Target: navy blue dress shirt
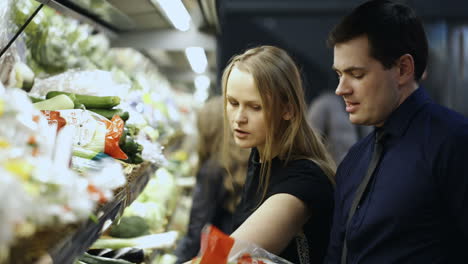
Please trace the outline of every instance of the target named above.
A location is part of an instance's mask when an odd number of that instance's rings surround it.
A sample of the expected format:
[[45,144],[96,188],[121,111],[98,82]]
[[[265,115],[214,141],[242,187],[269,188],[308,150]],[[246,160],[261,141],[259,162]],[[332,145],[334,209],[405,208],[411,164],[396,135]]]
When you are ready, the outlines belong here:
[[[468,263],[468,119],[453,111],[432,102],[422,88],[417,88],[389,117],[382,128],[388,135],[380,162],[376,168],[358,207],[350,222],[347,241],[348,252],[347,263]],[[327,259],[327,263],[340,263],[348,213],[357,188],[365,175],[370,162],[376,132],[374,131],[353,146],[337,170],[334,217]]]

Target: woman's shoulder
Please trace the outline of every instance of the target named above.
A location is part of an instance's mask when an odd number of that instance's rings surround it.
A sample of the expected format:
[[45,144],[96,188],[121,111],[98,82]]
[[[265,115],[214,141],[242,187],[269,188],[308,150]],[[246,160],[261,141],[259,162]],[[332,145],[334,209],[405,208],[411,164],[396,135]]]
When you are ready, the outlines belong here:
[[301,158],[299,159],[292,160],[280,167],[272,168],[272,184],[303,185],[313,185],[318,186],[328,187],[332,186],[327,176],[317,163],[310,159]]
[[317,163],[310,159],[302,158],[298,158],[300,159],[295,159],[290,161],[283,166],[283,172],[286,173],[290,176],[294,176],[294,175],[298,176],[303,175],[308,177],[312,177],[314,176],[319,177],[326,176],[324,172]]
[[275,194],[282,193],[290,194],[298,198],[307,204],[310,208],[319,209],[330,209],[333,205],[333,185],[323,170],[319,167],[317,163],[309,159],[297,159],[287,163],[283,168],[272,172],[273,179],[270,183],[270,196]]

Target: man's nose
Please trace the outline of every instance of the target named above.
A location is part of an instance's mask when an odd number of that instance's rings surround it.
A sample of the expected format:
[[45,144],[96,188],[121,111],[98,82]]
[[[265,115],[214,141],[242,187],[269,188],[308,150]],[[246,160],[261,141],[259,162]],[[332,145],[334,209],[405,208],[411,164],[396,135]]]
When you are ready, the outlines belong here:
[[351,87],[348,84],[346,77],[344,77],[344,76],[340,78],[339,83],[335,91],[335,94],[339,96],[347,95],[351,93],[352,91]]

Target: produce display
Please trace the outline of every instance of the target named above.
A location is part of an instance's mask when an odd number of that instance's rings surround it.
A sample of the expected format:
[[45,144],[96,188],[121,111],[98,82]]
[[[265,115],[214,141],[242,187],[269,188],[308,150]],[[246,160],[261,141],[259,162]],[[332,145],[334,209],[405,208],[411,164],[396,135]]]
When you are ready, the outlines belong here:
[[[183,230],[173,230],[170,224],[181,193],[177,185],[177,178],[193,175],[196,160],[178,145],[187,134],[193,133],[193,112],[190,100],[180,101],[184,96],[173,91],[169,82],[158,70],[156,66],[139,52],[132,49],[111,49],[107,37],[86,24],[62,15],[48,7],[44,7],[0,61],[0,120],[4,124],[0,130],[0,197],[4,202],[0,207],[0,264],[13,263],[32,263],[58,247],[63,239],[70,239],[77,230],[86,230],[103,223],[100,210],[112,203],[123,209],[107,219],[101,231],[103,236],[95,241],[88,252],[76,259],[76,263],[133,263],[150,262],[156,249],[162,254],[156,258],[159,264],[175,262],[171,255],[162,253],[171,251]],[[33,0],[2,0],[0,4],[0,43],[2,47],[14,31],[23,25],[40,3]],[[140,180],[140,168],[155,168],[149,180],[139,185],[130,184]],[[146,189],[132,189],[128,186],[146,186]],[[107,228],[109,219],[114,222]]]
[[34,108],[25,92],[18,89],[3,89],[0,93],[0,119],[4,125],[0,129],[0,170],[3,201],[15,200],[11,204],[5,203],[0,206],[1,237],[3,241],[0,245],[1,251],[0,262],[8,258],[6,248],[15,243],[15,238],[33,236],[36,232],[60,225],[64,226],[86,220],[92,215],[95,207],[112,199],[114,190],[126,183],[121,164],[109,158],[104,158],[96,162],[95,170],[79,173],[70,169],[68,165],[71,161],[73,141],[68,135],[73,132],[69,127],[63,126],[60,130],[57,123],[50,124],[45,115]]

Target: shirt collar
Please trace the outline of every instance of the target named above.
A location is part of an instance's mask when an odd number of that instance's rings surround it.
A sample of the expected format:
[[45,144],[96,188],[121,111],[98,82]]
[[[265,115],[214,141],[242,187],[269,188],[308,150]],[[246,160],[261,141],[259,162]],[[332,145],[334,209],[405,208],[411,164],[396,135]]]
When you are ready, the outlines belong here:
[[[252,148],[252,156],[251,160],[253,165],[256,166],[261,166],[262,163],[260,161],[260,155],[258,150],[255,146],[255,148]],[[282,163],[282,162],[277,155],[274,159],[273,157],[271,164],[272,168]]]
[[382,130],[391,136],[395,136],[399,137],[403,135],[406,131],[411,121],[414,116],[422,106],[431,101],[427,93],[421,86],[413,92],[397,109],[392,112],[382,128]]
[[252,157],[251,160],[253,165],[258,166],[260,166],[261,165],[260,160],[259,153],[257,148],[252,148],[252,155],[251,153]]

